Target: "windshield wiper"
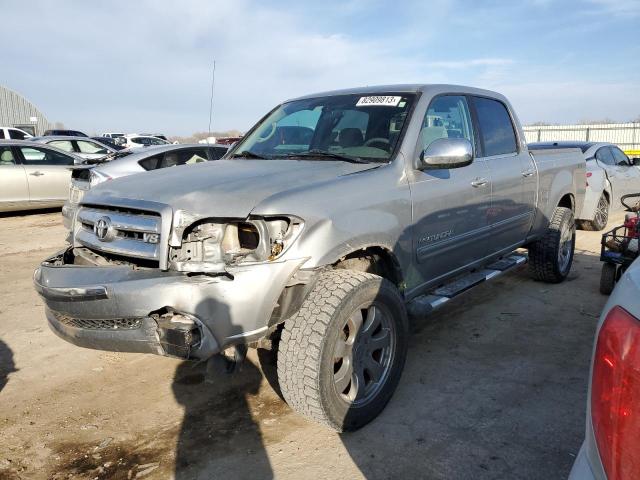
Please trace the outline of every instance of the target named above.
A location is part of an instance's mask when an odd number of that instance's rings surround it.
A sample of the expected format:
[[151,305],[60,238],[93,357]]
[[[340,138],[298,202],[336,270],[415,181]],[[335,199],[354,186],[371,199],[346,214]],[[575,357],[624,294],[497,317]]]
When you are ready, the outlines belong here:
[[334,159],[354,163],[371,163],[370,161],[357,157],[336,153],[320,150],[313,149],[306,152],[294,153],[287,154],[285,158],[321,158]]
[[239,158],[258,159],[266,159],[268,158],[264,156],[248,150],[246,150],[239,153],[237,153],[233,154],[230,158]]

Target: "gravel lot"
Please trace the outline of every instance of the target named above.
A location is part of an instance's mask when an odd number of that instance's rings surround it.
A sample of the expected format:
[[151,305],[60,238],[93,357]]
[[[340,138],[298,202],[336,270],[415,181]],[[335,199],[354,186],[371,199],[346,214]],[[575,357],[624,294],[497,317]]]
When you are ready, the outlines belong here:
[[[579,232],[574,268],[567,282],[552,286],[529,280],[525,268],[476,289],[415,325],[405,372],[394,398],[378,420],[356,433],[339,435],[296,416],[279,398],[260,374],[256,356],[251,356],[241,372],[213,383],[205,382],[202,366],[161,357],[100,352],[74,347],[57,338],[46,325],[41,301],[32,288],[32,272],[42,258],[63,246],[65,235],[59,212],[3,216],[0,225],[0,479],[117,478],[206,479],[217,478],[316,478],[553,479],[567,476],[583,437],[588,367],[596,321],[606,298],[598,293],[599,270],[599,232]],[[612,224],[620,223],[622,214],[612,217]]]

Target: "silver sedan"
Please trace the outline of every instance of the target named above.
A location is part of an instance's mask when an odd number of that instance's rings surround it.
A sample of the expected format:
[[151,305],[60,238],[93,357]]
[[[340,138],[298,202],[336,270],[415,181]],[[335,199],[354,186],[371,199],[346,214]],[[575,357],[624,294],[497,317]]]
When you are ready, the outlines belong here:
[[615,144],[600,142],[542,142],[529,144],[531,148],[541,149],[566,148],[580,148],[586,160],[587,174],[587,187],[583,207],[577,216],[580,226],[587,230],[602,230],[606,227],[610,211],[623,209],[620,199],[623,195],[634,193],[640,193],[640,170],[636,165],[637,159],[631,160]]
[[29,139],[31,141],[46,144],[60,149],[67,152],[75,154],[85,159],[91,160],[100,158],[112,153],[116,152],[116,149],[106,144],[87,137],[59,136],[45,136],[43,137],[37,137]]
[[227,152],[228,146],[213,144],[170,144],[159,146],[151,146],[138,149],[128,149],[113,153],[85,167],[74,170],[69,193],[69,200],[65,204],[62,211],[64,224],[70,231],[77,206],[87,190],[100,183],[117,178],[147,171],[219,159]]
[[14,140],[15,141],[0,141],[0,211],[8,211],[54,207],[63,205],[68,193],[72,167],[82,163],[83,159],[77,156],[46,145],[39,145],[31,142]]

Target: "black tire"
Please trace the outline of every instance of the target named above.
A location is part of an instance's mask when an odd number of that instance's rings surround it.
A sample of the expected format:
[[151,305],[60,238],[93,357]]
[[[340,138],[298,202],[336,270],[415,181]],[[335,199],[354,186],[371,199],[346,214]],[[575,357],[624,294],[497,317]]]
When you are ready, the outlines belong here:
[[599,288],[601,293],[605,295],[610,295],[612,292],[618,279],[618,268],[615,264],[607,263],[603,263],[602,268]]
[[575,247],[575,223],[573,213],[570,208],[556,207],[553,213],[548,227],[543,237],[529,246],[529,270],[534,279],[550,283],[560,283],[567,277],[570,271],[573,259]]
[[609,202],[607,198],[603,193],[601,196],[597,205],[593,220],[584,220],[580,222],[580,225],[583,230],[594,231],[600,231],[606,228],[608,221],[609,212],[610,208]]
[[[383,410],[396,388],[401,376],[407,354],[408,320],[403,299],[395,286],[387,280],[373,274],[350,270],[331,270],[320,273],[316,283],[297,313],[285,322],[279,346],[277,371],[280,389],[287,403],[299,413],[338,431],[355,430],[370,422]],[[375,355],[379,355],[379,365],[385,365],[379,380],[375,383],[375,375],[367,377],[367,362],[378,362]],[[349,355],[338,356],[338,347],[343,351],[353,337]],[[361,317],[360,328],[350,328],[351,321]],[[390,345],[374,351],[383,337]],[[376,321],[386,328],[371,327]],[[353,391],[359,392],[348,400]],[[361,392],[357,385],[365,386]],[[345,388],[345,378],[349,381]]]

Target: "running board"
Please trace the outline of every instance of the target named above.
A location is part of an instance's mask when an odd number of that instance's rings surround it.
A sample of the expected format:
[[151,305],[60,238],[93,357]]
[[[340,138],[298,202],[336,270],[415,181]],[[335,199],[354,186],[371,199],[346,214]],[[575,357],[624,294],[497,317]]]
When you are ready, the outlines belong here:
[[423,316],[442,306],[450,300],[478,285],[499,276],[520,265],[526,263],[527,259],[526,255],[512,254],[484,267],[484,269],[470,273],[449,283],[436,288],[433,290],[412,300],[407,306],[409,314],[413,316]]

